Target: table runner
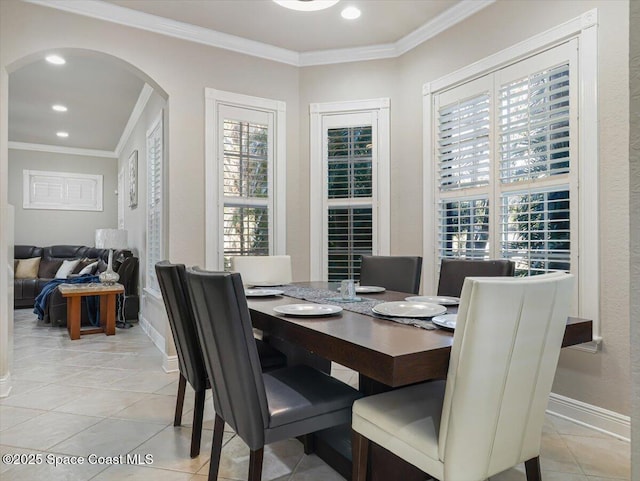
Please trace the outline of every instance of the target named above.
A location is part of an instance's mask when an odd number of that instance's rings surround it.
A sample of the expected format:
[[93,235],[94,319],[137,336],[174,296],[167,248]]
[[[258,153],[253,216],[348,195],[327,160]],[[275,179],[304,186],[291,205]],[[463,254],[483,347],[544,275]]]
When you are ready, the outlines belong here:
[[317,303],[337,305],[346,310],[370,316],[376,318],[387,320],[407,325],[411,325],[428,330],[438,329],[430,320],[425,319],[394,317],[378,315],[371,310],[376,305],[387,301],[358,296],[362,301],[345,302],[341,300],[335,300],[341,297],[338,292],[329,290],[302,286],[290,285],[285,285],[277,288],[283,291],[285,296]]

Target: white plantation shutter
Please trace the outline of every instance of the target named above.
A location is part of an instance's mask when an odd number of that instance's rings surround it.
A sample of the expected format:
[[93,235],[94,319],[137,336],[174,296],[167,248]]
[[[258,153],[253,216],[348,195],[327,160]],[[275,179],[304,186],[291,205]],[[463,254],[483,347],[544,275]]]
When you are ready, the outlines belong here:
[[516,262],[516,275],[534,275],[556,270],[567,270],[577,274],[577,203],[577,166],[575,161],[577,113],[575,99],[577,91],[575,75],[576,46],[571,42],[508,66],[480,78],[434,95],[434,146],[436,194],[435,210],[437,226],[436,241],[437,265],[442,257],[481,258],[507,258]]
[[489,101],[489,94],[482,94],[471,98],[463,100],[441,107],[438,113],[438,173],[441,190],[450,190],[484,185],[488,185],[490,164],[489,153],[490,134]]
[[163,260],[163,161],[163,126],[162,113],[147,134],[147,235],[146,258],[146,283],[148,288],[160,292],[155,270],[155,264]]
[[373,251],[374,184],[373,179],[373,129],[370,116],[361,116],[345,117],[345,121],[370,120],[359,124],[350,126],[326,128],[326,172],[327,246],[327,280],[334,281],[350,278],[359,279],[361,255],[371,255]]
[[273,251],[272,239],[273,225],[271,213],[274,205],[274,195],[272,187],[274,172],[273,145],[274,141],[273,122],[273,114],[240,107],[222,105],[219,110],[221,118],[220,126],[223,186],[222,184],[223,206],[222,216],[223,226],[223,253],[225,269],[230,269],[230,257],[241,255],[270,255]]
[[570,90],[569,63],[529,75],[502,86],[499,93],[500,177],[503,183],[534,179],[570,172]]

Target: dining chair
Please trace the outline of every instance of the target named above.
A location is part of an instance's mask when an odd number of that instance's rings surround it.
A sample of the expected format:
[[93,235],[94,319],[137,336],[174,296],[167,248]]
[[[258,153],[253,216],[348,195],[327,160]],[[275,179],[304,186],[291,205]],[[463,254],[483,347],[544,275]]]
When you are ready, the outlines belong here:
[[193,301],[196,324],[207,370],[212,381],[215,417],[209,476],[210,481],[216,481],[219,467],[224,424],[228,423],[250,449],[248,481],[259,481],[261,477],[264,445],[350,422],[352,403],[362,395],[350,386],[324,373],[304,365],[283,368],[267,372],[261,372],[252,332],[251,320],[240,274],[227,272],[210,272],[195,268],[186,270],[190,295]]
[[419,292],[422,267],[422,257],[418,256],[362,256],[361,260],[360,277],[360,285],[367,286],[379,286],[390,290],[416,294]]
[[447,296],[460,297],[465,278],[473,276],[478,277],[496,277],[501,276],[514,277],[515,265],[513,261],[503,259],[495,260],[481,260],[453,259],[443,258],[441,262],[437,295],[440,296]]
[[[205,397],[206,391],[211,386],[206,370],[202,353],[198,339],[191,301],[187,291],[185,266],[181,264],[172,264],[165,260],[156,264],[155,268],[177,353],[180,374],[174,420],[174,426],[179,426],[181,422],[186,386],[187,381],[195,391],[195,400],[190,454],[192,458],[199,455]],[[270,369],[284,366],[286,362],[286,357],[278,351],[262,341],[255,339],[262,369]]]
[[356,401],[353,408],[352,432],[353,440],[353,481],[364,481],[366,475],[368,446],[371,441],[439,480],[482,481],[524,461],[528,481],[541,480],[539,460],[541,435],[545,411],[559,356],[569,310],[573,281],[572,275],[563,272],[526,278],[467,278],[464,285],[457,320],[446,381],[433,381],[395,390]]
[[273,255],[271,256],[235,256],[231,258],[231,271],[240,273],[243,281],[246,286],[274,286],[292,283],[292,267],[290,255]]

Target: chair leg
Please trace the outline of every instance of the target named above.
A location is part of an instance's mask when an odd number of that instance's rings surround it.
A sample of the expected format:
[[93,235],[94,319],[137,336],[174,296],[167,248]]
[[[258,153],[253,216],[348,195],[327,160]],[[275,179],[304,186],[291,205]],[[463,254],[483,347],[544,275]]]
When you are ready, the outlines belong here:
[[182,413],[184,401],[186,386],[186,379],[181,372],[179,380],[177,396],[175,412],[174,421],[174,426],[178,426],[181,425]]
[[250,461],[249,470],[248,481],[261,481],[261,474],[262,470],[264,447],[254,451],[250,451]]
[[304,454],[307,455],[313,454],[315,451],[315,437],[312,432],[301,436],[301,440],[303,444],[304,450]]
[[206,390],[203,390],[195,392],[195,398],[192,430],[191,449],[190,455],[192,459],[198,456],[200,452],[201,437],[202,431],[203,417],[205,398]]
[[224,421],[217,413],[215,417],[213,437],[211,452],[209,475],[208,476],[208,481],[217,481],[219,466],[221,455],[222,442],[224,433]]
[[525,461],[525,466],[527,481],[542,481],[539,456]]
[[368,455],[369,447],[369,439],[363,436],[359,433],[353,430],[352,431],[352,476],[351,481],[365,481],[367,476]]

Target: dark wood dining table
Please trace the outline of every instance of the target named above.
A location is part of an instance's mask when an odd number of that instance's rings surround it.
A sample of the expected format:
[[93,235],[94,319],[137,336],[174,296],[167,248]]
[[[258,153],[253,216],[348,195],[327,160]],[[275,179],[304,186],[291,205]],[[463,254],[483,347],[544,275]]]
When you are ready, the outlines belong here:
[[[264,331],[267,335],[295,345],[319,356],[359,372],[359,388],[366,396],[419,382],[446,378],[451,346],[453,342],[453,332],[445,329],[428,330],[387,320],[370,315],[344,310],[337,315],[318,317],[296,317],[277,314],[273,309],[278,306],[311,302],[286,296],[250,297],[248,301],[254,327]],[[345,426],[317,434],[316,453],[346,478],[351,479],[350,426]],[[372,454],[372,480],[402,479],[406,481],[425,479],[425,475],[392,455],[374,447]],[[569,316],[563,341],[563,347],[592,341],[592,321]],[[412,294],[391,291],[373,294],[361,294],[366,298],[388,301],[403,300]],[[295,285],[336,291],[336,284],[324,282],[306,282]],[[448,313],[457,312],[457,306],[450,306]]]

